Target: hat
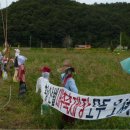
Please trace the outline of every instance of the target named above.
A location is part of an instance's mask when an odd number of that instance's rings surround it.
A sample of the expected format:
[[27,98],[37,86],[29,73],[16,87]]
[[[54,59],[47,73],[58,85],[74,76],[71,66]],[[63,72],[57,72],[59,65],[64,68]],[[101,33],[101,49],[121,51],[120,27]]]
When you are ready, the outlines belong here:
[[45,66],[41,68],[40,71],[42,72],[46,72],[50,73],[51,71],[51,69],[49,67]]
[[17,52],[15,53],[20,53],[20,50],[18,49],[13,49]]
[[68,59],[64,60],[63,65],[63,66],[56,71],[60,72],[64,72],[68,69],[73,68],[71,65],[70,61],[71,60]]
[[25,56],[19,55],[18,58],[18,65],[20,65],[24,64],[27,59]]
[[71,72],[75,72],[75,69],[73,67],[69,67],[65,69],[65,73]]

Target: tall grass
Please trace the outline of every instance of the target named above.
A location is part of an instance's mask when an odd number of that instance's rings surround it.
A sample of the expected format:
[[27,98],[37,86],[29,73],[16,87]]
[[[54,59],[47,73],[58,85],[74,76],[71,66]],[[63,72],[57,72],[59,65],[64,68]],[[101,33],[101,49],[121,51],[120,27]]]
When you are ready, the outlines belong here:
[[[112,53],[107,50],[103,49],[77,50],[55,49],[21,49],[21,54],[25,55],[28,59],[26,63],[26,79],[28,91],[26,96],[23,100],[18,98],[18,83],[13,83],[11,75],[7,81],[0,80],[0,108],[7,102],[9,94],[9,86],[12,85],[12,95],[10,103],[4,109],[0,109],[0,128],[8,129],[6,128],[15,129],[20,129],[18,128],[25,129],[23,128],[30,129],[56,129],[60,128],[61,122],[61,113],[55,109],[51,108],[52,113],[47,115],[41,116],[40,113],[41,98],[40,95],[35,93],[35,87],[37,78],[40,76],[39,68],[44,65],[48,65],[52,68],[51,79],[51,83],[56,85],[60,85],[60,75],[57,71],[58,68],[61,67],[64,59],[70,59],[72,63],[76,70],[75,80],[79,90],[79,93],[83,95],[94,96],[108,96],[122,94],[130,93],[130,76],[124,72],[122,70],[119,62],[124,59],[128,57],[130,52],[121,52],[119,56],[117,53]],[[130,118],[113,117],[111,118],[99,120],[91,121],[76,120],[76,124],[72,126],[66,125],[65,128],[68,129],[130,129]],[[13,56],[13,50],[11,50]]]

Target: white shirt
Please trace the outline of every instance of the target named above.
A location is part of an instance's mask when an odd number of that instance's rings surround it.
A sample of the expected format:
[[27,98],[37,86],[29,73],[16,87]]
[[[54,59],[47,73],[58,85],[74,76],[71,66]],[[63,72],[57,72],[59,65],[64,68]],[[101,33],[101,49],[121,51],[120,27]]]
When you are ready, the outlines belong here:
[[45,101],[45,93],[44,95],[45,91],[45,86],[48,81],[49,83],[49,80],[42,77],[40,77],[37,79],[36,88],[36,92],[37,94],[40,88],[41,92],[41,94],[40,92],[41,97],[43,100],[43,104],[47,104]]

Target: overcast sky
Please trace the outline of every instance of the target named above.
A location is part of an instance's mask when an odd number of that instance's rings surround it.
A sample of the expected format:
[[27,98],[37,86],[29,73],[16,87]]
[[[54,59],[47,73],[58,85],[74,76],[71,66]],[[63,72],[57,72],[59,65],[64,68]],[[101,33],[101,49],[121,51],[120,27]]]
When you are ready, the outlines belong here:
[[94,2],[99,3],[110,3],[121,2],[125,2],[130,3],[130,0],[75,0],[82,3],[91,4],[96,3]]
[[[96,2],[97,3],[109,3],[122,2],[126,2],[130,3],[130,0],[77,0],[75,1],[88,4],[92,4]],[[6,1],[7,1],[7,5],[10,5],[13,1],[16,2],[17,0],[0,0],[1,6],[2,8],[6,7]]]

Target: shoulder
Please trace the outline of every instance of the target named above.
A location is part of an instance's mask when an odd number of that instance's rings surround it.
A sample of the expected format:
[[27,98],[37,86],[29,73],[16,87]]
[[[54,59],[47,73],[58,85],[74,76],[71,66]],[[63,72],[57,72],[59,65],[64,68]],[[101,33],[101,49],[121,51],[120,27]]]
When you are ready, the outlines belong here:
[[70,78],[66,81],[69,83],[74,82],[75,84],[75,80],[72,78]]
[[49,81],[41,76],[41,77],[38,78],[37,81],[42,82],[49,82]]
[[76,86],[75,80],[73,78],[69,78],[67,81],[67,84],[70,86]]

